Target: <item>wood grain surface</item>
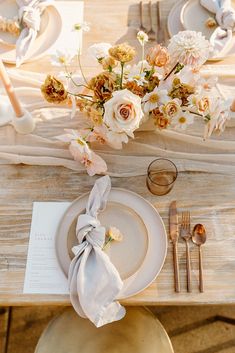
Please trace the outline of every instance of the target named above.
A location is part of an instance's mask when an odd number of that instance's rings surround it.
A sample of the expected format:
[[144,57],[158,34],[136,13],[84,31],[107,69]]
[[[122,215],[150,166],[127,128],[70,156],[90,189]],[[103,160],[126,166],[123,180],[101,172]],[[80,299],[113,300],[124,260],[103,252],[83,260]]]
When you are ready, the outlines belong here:
[[[206,225],[208,233],[208,242],[203,246],[204,266],[204,277],[205,293],[198,293],[198,249],[191,243],[190,248],[192,263],[192,293],[186,293],[186,273],[185,244],[182,240],[179,244],[180,278],[182,291],[178,294],[174,293],[174,287],[172,253],[172,244],[169,243],[168,255],[162,271],[156,281],[139,295],[126,299],[123,303],[131,305],[157,304],[162,305],[185,304],[206,304],[235,303],[235,184],[233,175],[223,175],[220,170],[220,174],[202,173],[181,173],[171,193],[163,197],[152,196],[146,188],[144,176],[132,178],[112,178],[113,186],[123,187],[138,193],[153,203],[160,213],[168,230],[168,208],[171,200],[178,199],[179,210],[190,210],[192,217],[192,225],[200,222]],[[36,305],[40,304],[63,305],[69,305],[69,296],[55,295],[28,295],[22,294],[29,236],[33,201],[71,201],[91,188],[94,183],[95,179],[61,167],[17,166],[1,165],[0,170],[0,305]],[[83,63],[86,72],[90,73],[96,70],[95,66],[86,55],[86,48],[93,43],[101,41],[105,42],[128,41],[136,45],[135,35],[138,24],[138,3],[134,1],[120,0],[86,0],[85,5],[85,20],[91,24],[91,31],[84,35],[84,50]],[[49,63],[48,58],[44,58],[35,63],[29,63],[22,66],[22,70],[48,72],[54,70]],[[222,63],[235,63],[234,58],[229,58]],[[131,22],[134,26],[129,28],[126,24]]]
[[[203,246],[204,266],[204,277],[205,293],[198,293],[198,250],[195,245],[190,244],[192,264],[192,293],[186,293],[186,267],[185,242],[180,240],[179,247],[179,258],[181,293],[174,293],[174,287],[172,253],[172,245],[169,241],[167,258],[162,271],[153,284],[137,296],[127,299],[122,303],[129,304],[193,304],[216,303],[235,303],[235,288],[234,284],[235,272],[235,191],[234,176],[217,174],[197,173],[180,173],[172,192],[164,197],[153,196],[147,189],[144,176],[132,178],[112,178],[113,186],[125,188],[137,192],[155,205],[168,229],[168,208],[171,201],[177,198],[179,211],[190,209],[192,226],[199,222],[205,224],[208,234],[208,242]],[[20,166],[2,166],[0,170],[0,245],[0,305],[70,304],[68,296],[54,295],[28,295],[22,294],[33,201],[71,201],[91,188],[96,178],[78,174],[70,170],[60,167]]]

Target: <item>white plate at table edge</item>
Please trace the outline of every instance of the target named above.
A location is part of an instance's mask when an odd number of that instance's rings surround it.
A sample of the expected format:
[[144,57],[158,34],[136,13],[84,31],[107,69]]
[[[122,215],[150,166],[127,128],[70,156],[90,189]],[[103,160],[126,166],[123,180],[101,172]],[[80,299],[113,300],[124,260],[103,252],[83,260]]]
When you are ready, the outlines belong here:
[[[48,22],[46,26],[41,33],[39,32],[31,48],[24,61],[25,63],[37,60],[41,58],[54,44],[58,38],[61,32],[62,28],[62,18],[56,6],[49,5],[44,10],[48,16]],[[16,64],[15,53],[15,47],[5,53],[4,52],[0,54],[2,61],[8,64]],[[35,48],[42,47],[41,52]],[[51,34],[51,28],[54,28],[54,32]],[[48,32],[50,33],[49,38],[48,37]]]
[[[170,11],[167,20],[167,28],[169,36],[172,37],[180,31],[184,31],[185,29],[182,24],[180,19],[181,15],[181,12],[186,2],[184,1],[186,0],[181,0],[183,1],[176,2]],[[219,56],[214,58],[210,58],[207,60],[213,62],[217,61],[220,61],[230,57],[234,57],[234,55],[229,55],[227,56],[219,57]],[[234,43],[235,41],[235,35],[234,37]],[[173,26],[177,28],[172,28]]]
[[[132,200],[130,205],[128,199],[125,199],[125,205],[131,208],[139,215],[146,210],[144,218],[141,214],[141,217],[147,229],[149,244],[146,256],[140,268],[130,277],[123,281],[124,285],[117,299],[124,299],[137,294],[149,286],[159,274],[164,264],[167,252],[167,235],[163,221],[158,212],[153,206],[153,205],[141,196],[131,191],[120,188],[112,188],[109,197],[110,201],[118,202],[123,204],[123,198],[121,198],[121,203],[117,196],[118,193],[126,196],[128,195]],[[68,267],[71,260],[67,251],[67,238],[69,229],[75,217],[79,212],[73,213],[72,209],[76,208],[78,202],[84,200],[84,198],[89,196],[89,192],[73,201],[64,214],[58,226],[55,239],[55,246],[57,258],[60,266],[67,278]],[[62,265],[59,252],[62,252],[58,248],[58,237],[62,237],[63,245],[66,249],[66,255],[64,252],[62,256],[66,257],[66,266]],[[84,205],[82,205],[80,212],[84,209]],[[66,220],[68,224],[63,224]],[[67,272],[66,270],[62,267],[67,267]],[[162,252],[158,254],[159,250]]]

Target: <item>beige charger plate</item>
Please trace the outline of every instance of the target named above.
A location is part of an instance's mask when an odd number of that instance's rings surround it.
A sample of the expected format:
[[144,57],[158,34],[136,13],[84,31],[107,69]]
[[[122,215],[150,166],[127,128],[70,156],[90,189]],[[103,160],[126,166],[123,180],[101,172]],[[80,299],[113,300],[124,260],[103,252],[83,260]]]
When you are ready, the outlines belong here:
[[[30,61],[36,60],[43,56],[48,49],[55,43],[59,36],[61,32],[62,26],[62,20],[60,15],[57,9],[53,6],[47,6],[44,11],[41,17],[41,27],[36,39],[33,44],[26,57],[25,62]],[[5,63],[16,64],[16,55],[15,44],[18,37],[11,35],[11,34],[0,31],[0,57]],[[12,18],[18,14],[18,7],[15,0],[5,0],[0,2],[0,14],[7,18]]]
[[[123,233],[123,242],[113,242],[107,248],[107,253],[118,270],[123,281],[124,285],[118,299],[122,299],[136,294],[150,285],[160,272],[164,263],[167,251],[167,237],[163,221],[155,208],[150,203],[140,196],[134,193],[124,189],[112,188],[109,197],[106,209],[99,214],[98,218],[105,227],[115,226]],[[58,261],[65,275],[68,276],[68,272],[71,260],[73,256],[71,249],[77,242],[75,231],[76,227],[76,223],[78,215],[84,213],[89,194],[89,192],[74,201],[66,211],[58,227],[55,244]]]

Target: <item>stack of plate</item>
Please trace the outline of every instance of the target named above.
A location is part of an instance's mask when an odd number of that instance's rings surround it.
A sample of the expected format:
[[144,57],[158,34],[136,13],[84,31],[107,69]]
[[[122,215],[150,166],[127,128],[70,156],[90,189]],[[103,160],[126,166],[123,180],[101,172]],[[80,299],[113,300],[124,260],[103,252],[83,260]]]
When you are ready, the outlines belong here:
[[[185,0],[182,0],[175,3],[169,14],[168,19],[168,32],[171,37],[178,33],[180,31],[187,30],[191,30],[195,31],[200,32],[209,40],[216,27],[212,28],[208,28],[206,25],[206,20],[210,17],[215,18],[215,15],[211,13],[201,6],[199,0],[189,0],[185,2]],[[226,48],[226,53],[223,53],[223,57],[219,55],[210,59],[211,60],[221,60],[228,56],[235,55],[235,35],[234,35],[230,45]],[[232,4],[235,9],[235,0],[232,0]]]

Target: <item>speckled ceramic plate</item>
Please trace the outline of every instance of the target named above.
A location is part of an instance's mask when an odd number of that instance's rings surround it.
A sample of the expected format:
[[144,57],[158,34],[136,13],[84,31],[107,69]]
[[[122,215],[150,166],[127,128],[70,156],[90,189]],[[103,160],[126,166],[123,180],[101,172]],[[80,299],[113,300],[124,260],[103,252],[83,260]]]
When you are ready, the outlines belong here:
[[[119,242],[113,242],[105,250],[118,270],[123,281],[124,285],[119,297],[121,299],[134,295],[146,288],[156,277],[159,273],[165,260],[167,249],[167,237],[163,221],[155,208],[150,203],[140,196],[127,190],[112,188],[109,197],[106,209],[99,214],[98,218],[105,227],[115,226],[123,233],[123,241]],[[74,201],[65,213],[58,228],[55,245],[58,259],[62,269],[67,276],[70,263],[73,256],[71,249],[77,242],[75,231],[77,218],[79,214],[84,213],[89,194],[86,194]]]

